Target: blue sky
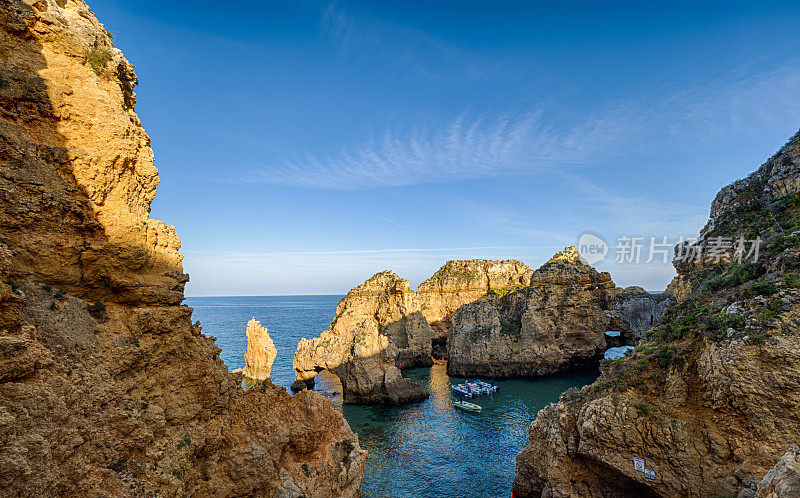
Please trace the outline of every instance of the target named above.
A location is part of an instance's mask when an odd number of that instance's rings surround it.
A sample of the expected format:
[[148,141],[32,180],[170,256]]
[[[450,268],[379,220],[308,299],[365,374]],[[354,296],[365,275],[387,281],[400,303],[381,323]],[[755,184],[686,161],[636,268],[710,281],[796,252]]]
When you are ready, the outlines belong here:
[[[588,230],[615,244],[618,236],[671,237],[696,234],[706,221],[711,200],[721,187],[753,171],[800,127],[800,2],[549,2],[311,2],[166,2],[151,0],[102,0],[91,6],[136,68],[139,79],[137,111],[151,137],[162,182],[150,215],[176,226],[183,242],[184,266],[191,276],[187,295],[240,295],[341,293],[387,267],[417,284],[450,258],[520,259],[535,268]],[[670,264],[616,264],[611,261],[595,265],[611,273],[617,283],[662,290],[674,274]]]

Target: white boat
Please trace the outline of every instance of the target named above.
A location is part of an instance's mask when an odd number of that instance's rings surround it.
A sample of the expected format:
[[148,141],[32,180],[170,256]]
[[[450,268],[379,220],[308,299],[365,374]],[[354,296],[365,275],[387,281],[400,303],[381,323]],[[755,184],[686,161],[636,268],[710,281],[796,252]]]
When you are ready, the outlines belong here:
[[476,384],[482,388],[491,392],[496,392],[498,388],[496,385],[479,380],[476,380],[475,383]]
[[465,397],[472,397],[473,393],[470,391],[468,387],[462,384],[458,384],[460,385],[451,385],[451,389],[458,394]]
[[482,409],[482,407],[476,404],[464,401],[454,401],[454,405],[455,407],[465,411],[476,412],[480,412]]

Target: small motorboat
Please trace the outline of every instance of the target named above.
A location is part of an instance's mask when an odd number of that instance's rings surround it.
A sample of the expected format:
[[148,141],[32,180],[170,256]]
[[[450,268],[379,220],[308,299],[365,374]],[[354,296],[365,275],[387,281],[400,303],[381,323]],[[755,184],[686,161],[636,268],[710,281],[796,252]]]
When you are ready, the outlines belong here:
[[496,385],[485,382],[480,380],[475,380],[475,384],[484,390],[488,392],[496,392],[498,388]]
[[457,401],[454,401],[453,404],[455,407],[465,411],[474,412],[480,412],[482,409],[482,407],[476,404],[475,404],[461,400]]
[[457,385],[451,385],[451,389],[458,394],[465,397],[472,397],[472,392],[465,386],[461,384]]

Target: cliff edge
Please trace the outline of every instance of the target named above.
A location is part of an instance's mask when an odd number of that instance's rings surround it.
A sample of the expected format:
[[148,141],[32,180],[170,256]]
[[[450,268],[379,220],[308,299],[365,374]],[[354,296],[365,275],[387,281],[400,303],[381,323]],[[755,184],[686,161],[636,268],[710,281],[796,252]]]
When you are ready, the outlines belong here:
[[797,490],[797,446],[800,428],[800,294],[800,132],[750,176],[721,190],[712,204],[711,217],[697,244],[677,246],[674,264],[679,274],[670,286],[677,301],[647,333],[631,355],[603,363],[601,377],[592,385],[563,394],[559,402],[542,409],[529,429],[529,445],[518,455],[514,496],[782,496],[780,490]]
[[134,112],[136,74],[83,0],[11,0],[0,5],[0,340],[0,487],[5,495],[202,495],[359,496],[366,455],[346,422],[323,397],[310,392],[292,396],[267,381],[261,389],[242,392],[241,377],[229,373],[219,356],[221,350],[191,322],[192,309],[180,305],[187,276],[183,273],[178,238],[173,228],[148,216],[158,179],[148,138]]

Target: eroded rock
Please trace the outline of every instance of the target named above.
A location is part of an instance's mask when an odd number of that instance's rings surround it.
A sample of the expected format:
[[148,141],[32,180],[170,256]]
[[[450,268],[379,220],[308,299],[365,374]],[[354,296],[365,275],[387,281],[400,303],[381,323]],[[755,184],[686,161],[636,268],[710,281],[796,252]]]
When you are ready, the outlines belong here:
[[448,337],[448,374],[462,376],[490,376],[498,378],[539,376],[596,365],[607,347],[605,332],[619,327],[621,322],[615,308],[615,287],[608,273],[600,273],[583,261],[574,247],[569,247],[557,254],[530,276],[530,285],[501,297],[491,292],[478,301],[461,306],[453,315],[451,332]]
[[149,139],[133,109],[136,75],[83,0],[10,1],[0,3],[0,322],[0,490],[6,496],[216,496],[275,495],[287,489],[309,496],[359,496],[366,455],[346,422],[322,396],[310,392],[292,396],[267,381],[258,389],[243,393],[238,376],[229,373],[219,356],[221,350],[191,322],[191,309],[181,305],[186,277],[181,266],[180,242],[173,228],[148,216],[158,180]]
[[[675,261],[678,275],[670,288],[677,301],[630,356],[605,363],[599,380],[579,391],[566,393],[558,403],[541,410],[529,429],[529,445],[518,455],[514,496],[721,496],[753,496],[757,492],[777,496],[794,496],[796,485],[796,450],[784,454],[800,435],[800,336],[796,333],[800,322],[799,240],[789,228],[798,218],[798,181],[800,177],[800,132],[751,176],[723,189],[714,201],[708,225],[703,229],[701,239],[757,235],[763,237],[760,261],[735,262],[734,257],[716,264],[703,257],[691,262]],[[642,458],[655,479],[650,479],[633,467],[633,457]]]
[[451,317],[463,305],[477,301],[491,291],[499,295],[503,295],[529,285],[532,271],[525,263],[514,260],[492,260],[475,259],[471,260],[455,260],[449,261],[418,287],[417,296],[423,314],[434,330],[434,338],[446,338],[451,327]]
[[250,379],[261,381],[268,379],[271,372],[272,365],[277,355],[277,350],[273,342],[268,333],[267,328],[261,326],[260,323],[253,318],[247,323],[246,334],[248,341],[246,350],[244,356],[245,362],[245,366],[242,373],[246,377]]

